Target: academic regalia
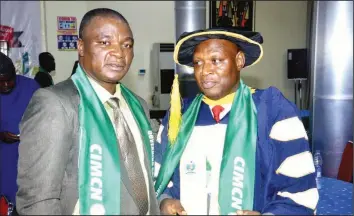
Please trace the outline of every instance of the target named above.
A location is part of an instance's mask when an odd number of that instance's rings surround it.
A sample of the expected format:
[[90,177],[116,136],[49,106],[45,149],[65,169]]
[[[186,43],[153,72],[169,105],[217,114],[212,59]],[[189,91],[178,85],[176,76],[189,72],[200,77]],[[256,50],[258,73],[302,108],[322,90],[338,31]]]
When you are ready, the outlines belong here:
[[[163,121],[157,136],[155,147],[155,176],[157,177],[155,187],[160,201],[166,198],[179,199],[188,214],[222,214],[221,209],[236,213],[236,210],[251,210],[266,214],[282,215],[289,214],[314,214],[319,197],[315,180],[315,170],[308,142],[308,137],[299,116],[299,111],[296,106],[285,98],[277,88],[273,87],[255,90],[247,87],[241,80],[237,92],[231,93],[220,100],[224,104],[213,104],[211,100],[203,96],[198,95],[194,98],[185,99],[179,104],[178,82],[176,77],[171,95],[171,107]],[[193,67],[193,55],[195,47],[203,41],[210,39],[225,39],[234,43],[245,53],[245,67],[256,64],[261,58],[263,54],[261,43],[263,42],[262,36],[256,32],[241,32],[236,30],[219,28],[185,33],[179,38],[175,48],[174,59],[176,63],[189,67]],[[225,147],[241,145],[247,149],[254,145],[253,160],[242,160],[244,170],[236,166],[241,160],[236,157],[225,160]],[[178,164],[174,168],[172,157],[182,151]],[[222,105],[221,116],[217,119],[215,109],[216,105]],[[234,170],[221,168],[234,159]],[[245,199],[242,195],[248,197],[248,208],[237,208],[242,206]],[[221,180],[226,171],[230,171],[230,178],[225,181]],[[252,174],[254,178],[243,178],[242,174],[247,172]],[[222,194],[227,198],[220,195],[224,187],[234,187]],[[220,201],[220,197],[231,204],[227,207]],[[250,161],[254,162],[254,168],[246,169]],[[233,128],[239,128],[237,134],[228,132]],[[188,129],[191,125],[191,119],[195,119],[192,129]],[[251,190],[242,190],[247,185]],[[238,142],[227,142],[230,138]],[[199,99],[200,105],[196,107],[196,103]],[[171,176],[165,175],[172,170]],[[180,134],[191,134],[184,137]],[[243,111],[244,106],[249,112]],[[168,184],[162,183],[168,179]],[[250,134],[253,129],[256,133]]]
[[[23,114],[32,96],[36,90],[40,88],[36,81],[30,78],[20,75],[16,75],[16,85],[14,89],[8,94],[0,94],[0,131],[3,132],[7,131],[16,134],[20,133],[19,129],[19,125]],[[15,203],[15,197],[17,190],[17,185],[16,181],[17,175],[18,147],[20,143],[19,142],[10,144],[4,143],[0,141],[0,194],[4,195],[8,198],[10,202]]]
[[[264,90],[257,90],[252,96],[257,108],[258,132],[257,140],[255,193],[254,200],[254,209],[262,213],[284,214],[313,214],[314,209],[305,206],[315,207],[318,199],[318,194],[316,188],[314,169],[310,152],[308,145],[308,138],[305,130],[299,118],[299,113],[296,107],[283,96],[278,89],[272,87]],[[209,143],[208,139],[222,136],[225,132],[229,118],[229,113],[217,124],[208,105],[203,102],[201,106],[193,133],[205,135],[198,138],[205,148],[208,148],[206,143],[216,145],[219,143]],[[168,139],[167,133],[168,129],[168,113],[163,120],[162,125],[158,134],[155,149],[156,170],[160,167],[162,162]],[[163,196],[169,196],[175,199],[180,199],[180,178],[181,172],[186,172],[187,164],[182,164],[176,168],[169,184],[163,193]],[[188,99],[183,101],[183,114],[192,100]],[[272,171],[279,169],[279,175]],[[281,190],[281,194],[275,194],[277,190]],[[301,177],[289,177],[294,175]],[[308,172],[312,174],[305,175]]]

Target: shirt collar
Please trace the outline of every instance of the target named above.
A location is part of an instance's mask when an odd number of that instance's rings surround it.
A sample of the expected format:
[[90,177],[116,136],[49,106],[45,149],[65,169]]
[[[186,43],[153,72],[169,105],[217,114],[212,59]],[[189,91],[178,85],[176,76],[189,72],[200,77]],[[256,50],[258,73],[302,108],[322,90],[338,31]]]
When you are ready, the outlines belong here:
[[117,84],[116,87],[116,91],[114,95],[113,95],[104,88],[96,81],[88,75],[87,74],[88,79],[92,86],[98,97],[102,103],[103,104],[105,104],[110,98],[115,97],[119,99],[121,99],[121,95],[120,84]]

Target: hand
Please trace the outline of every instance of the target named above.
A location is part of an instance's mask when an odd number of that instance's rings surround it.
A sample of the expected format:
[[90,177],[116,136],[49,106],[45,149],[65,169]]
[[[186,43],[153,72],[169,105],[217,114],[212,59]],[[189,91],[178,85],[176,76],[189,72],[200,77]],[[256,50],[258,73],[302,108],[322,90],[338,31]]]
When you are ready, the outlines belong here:
[[166,199],[163,200],[160,205],[161,214],[164,215],[177,215],[175,214],[182,215],[187,215],[187,213],[184,209],[179,200],[166,198]]
[[261,215],[260,212],[247,210],[238,210],[236,213],[236,215]]
[[3,142],[10,144],[20,141],[20,136],[14,134],[10,132],[0,132],[0,140]]

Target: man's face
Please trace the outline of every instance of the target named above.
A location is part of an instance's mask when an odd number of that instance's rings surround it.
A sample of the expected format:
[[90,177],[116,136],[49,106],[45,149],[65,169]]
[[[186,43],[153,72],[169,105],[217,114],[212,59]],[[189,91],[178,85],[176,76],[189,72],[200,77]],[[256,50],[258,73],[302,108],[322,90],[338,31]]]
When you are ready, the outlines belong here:
[[222,98],[236,90],[240,79],[240,70],[244,67],[245,59],[243,52],[239,52],[237,46],[230,41],[218,39],[210,39],[201,43],[196,47],[193,58],[194,66],[194,72],[195,78],[200,89],[208,98],[215,100]]
[[0,94],[8,94],[15,88],[15,84],[16,76],[14,76],[11,74],[0,74]]
[[95,17],[88,25],[83,35],[83,38],[79,40],[78,48],[80,57],[82,58],[81,64],[85,71],[93,78],[102,85],[115,84],[123,78],[129,69],[134,55],[133,49],[134,39],[129,25],[118,19],[113,17]]

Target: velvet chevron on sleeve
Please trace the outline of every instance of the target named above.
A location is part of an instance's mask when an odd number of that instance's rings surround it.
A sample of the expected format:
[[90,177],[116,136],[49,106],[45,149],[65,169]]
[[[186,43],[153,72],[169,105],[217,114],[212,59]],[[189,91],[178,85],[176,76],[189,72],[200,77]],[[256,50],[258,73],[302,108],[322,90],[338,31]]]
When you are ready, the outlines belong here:
[[[294,104],[286,99],[278,89],[272,87],[262,90],[256,90],[252,96],[257,109],[257,117],[258,125],[257,132],[255,184],[254,197],[254,210],[262,213],[275,214],[314,214],[319,197],[315,180],[315,170],[306,132],[299,116],[299,111]],[[168,144],[167,129],[168,131],[168,112],[161,124],[155,145],[156,175],[160,166],[163,162],[164,154]],[[216,124],[211,113],[208,105],[202,102],[194,130],[203,130]],[[180,174],[181,170],[179,165],[175,170],[173,175],[161,198],[171,197],[175,199],[180,199]],[[187,109],[193,99],[187,99],[183,101],[183,112]],[[229,113],[218,123],[227,125],[229,119]],[[215,131],[215,135],[224,136],[225,131],[220,129],[220,131]],[[199,139],[202,140],[208,139],[209,133]]]

